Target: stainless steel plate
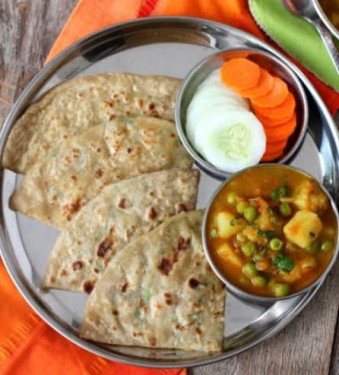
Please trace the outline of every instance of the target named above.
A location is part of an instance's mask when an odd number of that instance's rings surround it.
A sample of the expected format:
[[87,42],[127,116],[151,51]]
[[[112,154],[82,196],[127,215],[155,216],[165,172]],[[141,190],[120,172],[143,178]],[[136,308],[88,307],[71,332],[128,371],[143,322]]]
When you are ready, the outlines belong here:
[[[146,74],[161,74],[183,78],[198,61],[219,49],[241,47],[256,47],[270,52],[279,57],[295,71],[305,86],[311,109],[308,134],[300,151],[292,164],[310,173],[326,186],[334,198],[338,200],[338,160],[339,142],[334,123],[319,96],[305,76],[282,56],[269,46],[248,34],[233,28],[206,20],[183,17],[160,17],[143,19],[122,24],[103,30],[84,39],[61,54],[43,69],[27,87],[11,111],[0,136],[0,158],[8,134],[15,121],[29,103],[54,86],[67,79],[77,76],[109,71],[125,71]],[[8,206],[9,197],[20,182],[20,176],[6,170],[1,171],[1,222],[0,235],[2,256],[13,280],[27,301],[44,320],[61,334],[81,347],[106,358],[131,364],[153,367],[175,367],[201,365],[230,357],[251,347],[276,333],[292,320],[310,301],[323,280],[310,292],[292,299],[267,305],[254,305],[246,304],[231,295],[227,295],[226,324],[224,350],[220,353],[207,353],[122,347],[110,347],[85,341],[78,337],[77,330],[82,320],[87,297],[77,293],[53,290],[48,293],[40,293],[39,286],[43,271],[59,232],[38,222],[10,210]],[[203,207],[220,182],[204,175],[201,180],[197,206]]]

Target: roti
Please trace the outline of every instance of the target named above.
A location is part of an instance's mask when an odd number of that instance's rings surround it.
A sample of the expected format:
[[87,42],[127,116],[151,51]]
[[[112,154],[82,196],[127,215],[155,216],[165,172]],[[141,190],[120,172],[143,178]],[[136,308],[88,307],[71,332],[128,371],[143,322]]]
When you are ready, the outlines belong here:
[[173,168],[190,168],[194,162],[181,144],[176,133],[175,124],[169,121],[151,117],[132,117],[120,115],[115,119],[87,130],[80,135],[71,137],[49,151],[45,157],[38,160],[27,172],[19,188],[12,196],[10,202],[11,208],[37,220],[63,230],[73,218],[75,214],[93,198],[100,193],[105,186],[118,181],[151,172]]
[[89,297],[84,320],[80,329],[80,336],[90,340],[117,345],[165,348],[205,351],[221,351],[223,342],[224,328],[225,288],[210,268],[203,252],[201,237],[201,226],[203,211],[199,210],[176,215],[152,231],[131,241],[110,263],[104,274]]
[[174,105],[176,92],[181,80],[175,78],[160,76],[145,76],[127,73],[105,73],[71,79],[53,89],[28,108],[21,118],[15,124],[7,141],[2,161],[2,166],[19,173],[26,173],[31,166],[48,152],[50,148],[63,142],[74,135],[78,135],[92,127],[115,118],[119,113],[131,116],[145,115],[174,121]]
[[191,169],[171,169],[137,177],[107,186],[99,195],[88,203],[75,217],[70,224],[61,234],[57,241],[49,259],[42,283],[42,288],[56,288],[90,293],[96,283],[108,265],[112,257],[116,256],[131,239],[148,232],[170,217],[180,212],[194,209],[196,203],[199,178],[199,171]]

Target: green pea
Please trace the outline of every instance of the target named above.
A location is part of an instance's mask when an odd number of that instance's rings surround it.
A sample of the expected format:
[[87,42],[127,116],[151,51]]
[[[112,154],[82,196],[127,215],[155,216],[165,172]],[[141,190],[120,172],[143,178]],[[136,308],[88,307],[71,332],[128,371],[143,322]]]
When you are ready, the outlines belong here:
[[270,240],[269,245],[270,249],[274,251],[278,251],[282,249],[283,245],[283,242],[278,238],[272,238],[274,239]]
[[271,277],[268,282],[268,288],[269,286],[270,290],[273,290],[274,284],[275,286],[276,280],[272,277]]
[[216,238],[218,236],[217,231],[216,229],[212,229],[211,232],[211,234],[212,238]]
[[277,283],[273,285],[273,294],[277,297],[282,297],[288,295],[289,291],[289,285],[287,284],[281,283]]
[[264,286],[265,284],[266,286],[266,278],[264,276],[256,275],[258,276],[254,276],[252,280],[253,285],[260,287]]
[[243,267],[243,273],[249,277],[252,277],[257,275],[257,271],[255,265],[252,263],[246,263]]
[[250,222],[254,220],[257,216],[257,211],[255,207],[251,206],[246,206],[243,213],[246,220]]
[[314,241],[313,243],[306,248],[306,251],[310,253],[314,253],[319,250],[319,243],[318,241]]
[[277,188],[276,190],[272,191],[270,195],[270,199],[273,200],[277,200],[279,197],[280,196],[279,191]]
[[256,244],[251,242],[250,242],[243,244],[241,247],[241,249],[245,256],[250,257],[253,255],[257,248],[256,249]]
[[291,215],[292,213],[292,212],[291,208],[289,204],[285,202],[284,202],[279,205],[279,210],[280,214],[284,217],[287,217]]
[[255,254],[253,257],[253,260],[257,262],[258,261],[262,260],[263,259],[263,255],[259,254]]
[[234,205],[236,202],[236,193],[234,192],[230,192],[232,193],[229,193],[227,197],[227,201],[229,204]]
[[246,207],[247,207],[247,203],[243,201],[241,201],[237,203],[236,208],[237,213],[242,214],[243,214]]
[[325,236],[332,237],[335,235],[335,230],[332,228],[325,228],[323,231],[323,233]]
[[284,185],[280,187],[279,190],[279,196],[282,197],[286,197],[288,194],[288,189],[286,185]]
[[326,252],[330,251],[332,248],[332,242],[327,240],[328,241],[324,241],[321,246],[321,251]]

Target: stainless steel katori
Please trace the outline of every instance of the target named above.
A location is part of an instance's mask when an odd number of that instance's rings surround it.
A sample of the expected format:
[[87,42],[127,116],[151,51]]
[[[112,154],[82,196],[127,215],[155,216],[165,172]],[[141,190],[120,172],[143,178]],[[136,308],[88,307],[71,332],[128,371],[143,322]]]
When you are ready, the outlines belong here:
[[182,83],[177,96],[175,116],[177,131],[181,141],[187,150],[194,159],[199,167],[211,176],[223,180],[231,176],[231,173],[219,169],[203,158],[194,148],[187,136],[186,131],[186,117],[190,103],[195,93],[207,77],[214,71],[221,68],[224,62],[234,58],[245,57],[257,63],[266,69],[275,76],[282,78],[288,85],[296,100],[296,105],[297,127],[289,139],[282,156],[277,159],[276,162],[282,164],[286,163],[293,159],[300,148],[306,134],[309,110],[306,95],[302,84],[293,71],[277,58],[268,53],[258,49],[250,48],[235,49],[227,49],[207,57],[191,70]]
[[[110,71],[127,71],[142,74],[161,74],[184,78],[194,65],[207,56],[219,50],[230,48],[254,48],[271,53],[293,70],[302,82],[306,91],[310,108],[309,126],[303,145],[291,164],[304,170],[323,183],[334,199],[338,202],[339,148],[338,133],[329,112],[316,91],[303,73],[270,46],[250,35],[232,27],[201,19],[182,17],[160,17],[141,19],[117,25],[95,33],[68,48],[42,69],[27,87],[15,104],[5,123],[0,136],[0,158],[3,152],[6,139],[15,121],[29,104],[48,90],[67,79],[78,76]],[[248,304],[228,293],[226,299],[226,322],[224,348],[221,353],[205,353],[189,351],[151,349],[103,345],[80,339],[77,332],[83,317],[87,296],[77,293],[53,290],[48,293],[41,293],[39,286],[47,259],[59,234],[58,231],[10,210],[8,204],[9,198],[21,180],[21,176],[3,169],[1,175],[2,199],[0,237],[1,254],[7,269],[20,292],[35,311],[52,327],[65,337],[83,348],[108,359],[136,365],[160,368],[188,367],[206,364],[231,357],[244,351],[275,334],[285,326],[307,305],[321,285],[322,280],[312,289],[291,299],[263,305]],[[220,182],[203,173],[201,179],[198,197],[198,207],[205,207]]]
[[[301,295],[317,286],[321,280],[324,280],[333,267],[337,259],[339,251],[339,232],[335,240],[333,254],[329,262],[326,267],[316,280],[315,280],[309,285],[295,293],[279,297],[267,297],[254,294],[245,291],[240,288],[227,279],[226,275],[221,271],[213,260],[208,244],[207,236],[208,220],[210,215],[211,207],[214,201],[224,188],[230,184],[239,176],[255,170],[270,168],[274,166],[290,171],[298,172],[307,177],[312,178],[312,176],[297,168],[286,165],[277,165],[277,163],[269,163],[265,164],[260,164],[246,168],[234,174],[228,179],[221,184],[212,196],[210,201],[205,210],[202,228],[202,236],[204,251],[210,265],[221,281],[225,283],[228,291],[236,296],[249,303],[262,304],[272,303],[285,300]],[[320,184],[320,188],[327,197],[331,208],[336,218],[336,225],[339,226],[339,215],[334,200]]]

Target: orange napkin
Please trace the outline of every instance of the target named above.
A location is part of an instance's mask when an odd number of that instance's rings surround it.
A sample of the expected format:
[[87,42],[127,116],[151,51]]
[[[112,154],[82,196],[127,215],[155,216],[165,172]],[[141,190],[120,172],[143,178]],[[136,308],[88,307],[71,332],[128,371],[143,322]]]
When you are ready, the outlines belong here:
[[123,2],[119,0],[80,0],[48,56],[47,61],[69,45],[87,35],[101,28],[138,17],[166,15],[180,15],[193,16],[212,20],[227,24],[242,29],[271,44],[296,64],[305,74],[311,81],[327,105],[333,115],[339,108],[339,94],[330,88],[316,77],[293,58],[283,51],[262,32],[253,20],[248,8],[247,0],[124,0]]

